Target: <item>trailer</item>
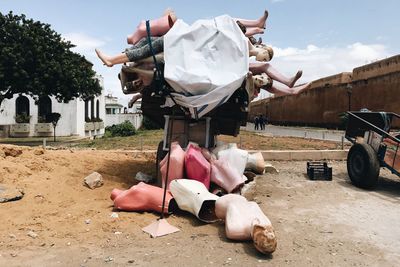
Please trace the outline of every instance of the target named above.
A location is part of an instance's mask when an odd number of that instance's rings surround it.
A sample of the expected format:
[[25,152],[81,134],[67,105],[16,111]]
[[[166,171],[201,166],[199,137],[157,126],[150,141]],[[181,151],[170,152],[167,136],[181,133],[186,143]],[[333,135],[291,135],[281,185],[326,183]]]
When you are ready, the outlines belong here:
[[347,169],[351,182],[355,185],[362,188],[372,188],[377,184],[381,167],[385,167],[395,174],[400,177],[400,133],[392,129],[393,121],[400,119],[400,115],[390,112],[347,112],[348,116],[348,120],[345,137],[353,144],[349,151],[347,158]]

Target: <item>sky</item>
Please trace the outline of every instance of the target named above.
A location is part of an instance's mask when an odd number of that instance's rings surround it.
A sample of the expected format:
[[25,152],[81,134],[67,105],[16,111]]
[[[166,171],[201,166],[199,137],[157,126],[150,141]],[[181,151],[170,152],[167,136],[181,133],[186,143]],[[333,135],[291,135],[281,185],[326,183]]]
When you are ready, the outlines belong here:
[[[253,19],[259,18],[266,8],[269,12],[265,33],[255,37],[261,37],[264,43],[274,48],[274,57],[270,62],[273,67],[285,75],[292,76],[299,70],[303,70],[303,75],[298,84],[343,72],[351,71],[355,67],[389,57],[400,53],[400,19],[398,15],[400,8],[400,0],[263,0],[244,1],[234,0],[228,1],[214,0],[188,1],[190,0],[161,1],[115,0],[111,1],[99,0],[66,0],[62,1],[46,0],[0,0],[0,12],[5,13],[24,14],[29,18],[50,24],[53,29],[75,45],[74,51],[83,55],[94,64],[94,70],[104,77],[105,92],[118,97],[121,104],[126,105],[130,97],[123,94],[117,76],[120,70],[119,65],[109,68],[103,65],[96,55],[93,49],[98,48],[107,54],[113,55],[121,52],[127,47],[126,36],[134,31],[140,21],[160,17],[166,8],[172,8],[179,18],[190,24],[199,19],[206,19],[225,14],[236,18]],[[262,97],[268,96],[264,93]]]

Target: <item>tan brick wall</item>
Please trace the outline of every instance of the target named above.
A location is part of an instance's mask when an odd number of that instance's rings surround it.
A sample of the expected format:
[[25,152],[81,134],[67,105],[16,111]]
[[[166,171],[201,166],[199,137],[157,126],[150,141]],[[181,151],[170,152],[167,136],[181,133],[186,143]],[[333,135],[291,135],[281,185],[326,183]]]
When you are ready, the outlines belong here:
[[359,67],[353,69],[353,81],[363,80],[378,76],[400,71],[400,55],[398,55],[382,60],[369,64]]
[[[353,75],[349,73],[342,73],[317,80],[313,82],[313,89],[309,89],[298,95],[285,96],[274,98],[264,99],[250,104],[249,114],[249,118],[253,119],[256,114],[265,114],[270,122],[274,123],[300,125],[317,125],[334,127],[340,125],[339,114],[348,110],[349,106],[349,96],[347,86],[350,82],[352,86],[351,101],[351,110],[356,111],[365,108],[375,111],[381,111],[394,112],[400,115],[400,54],[393,57],[360,67],[354,69]],[[400,120],[396,120],[393,126],[399,128],[400,126]],[[353,80],[349,80],[352,76]]]
[[310,87],[310,89],[322,87],[335,85],[344,83],[348,83],[352,81],[352,73],[350,72],[345,72],[326,77],[313,81]]

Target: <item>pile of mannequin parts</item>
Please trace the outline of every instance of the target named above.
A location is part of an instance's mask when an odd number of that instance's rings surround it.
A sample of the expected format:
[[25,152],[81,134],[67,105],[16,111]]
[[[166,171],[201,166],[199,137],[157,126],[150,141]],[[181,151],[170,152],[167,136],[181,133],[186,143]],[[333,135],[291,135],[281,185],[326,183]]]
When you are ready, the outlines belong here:
[[[301,69],[291,77],[287,77],[268,63],[273,57],[273,47],[263,44],[260,37],[258,41],[252,36],[264,33],[268,13],[266,9],[262,16],[255,20],[235,18],[225,15],[207,20],[199,20],[190,26],[185,23],[171,10],[167,10],[161,18],[149,20],[149,31],[146,30],[146,22],[142,21],[137,27],[133,34],[128,36],[127,42],[133,46],[127,48],[122,53],[114,55],[108,55],[96,48],[96,52],[103,64],[109,67],[120,64],[124,64],[119,75],[122,90],[124,94],[134,94],[129,104],[130,108],[141,97],[145,88],[151,86],[154,80],[154,58],[164,69],[163,77],[173,89],[176,102],[188,108],[198,107],[200,103],[209,105],[214,101],[226,101],[245,79],[249,104],[258,95],[261,89],[266,90],[276,96],[298,94],[309,87],[310,83],[294,86],[302,74]],[[203,97],[196,97],[203,93]]]
[[[109,56],[96,49],[97,56],[108,68],[118,64],[123,64],[119,77],[124,94],[135,94],[129,104],[143,97],[142,108],[144,116],[150,98],[162,98],[165,107],[180,106],[193,119],[197,120],[223,105],[238,91],[245,92],[244,97],[234,100],[240,104],[240,112],[246,113],[248,104],[264,89],[276,95],[296,94],[307,88],[309,84],[294,86],[303,73],[299,71],[292,77],[285,77],[268,63],[273,57],[273,49],[252,36],[264,32],[268,15],[266,10],[259,19],[251,20],[236,18],[224,15],[211,19],[195,21],[191,26],[179,19],[173,11],[167,10],[162,17],[149,21],[142,21],[132,35],[128,36],[127,43],[133,45],[120,54]],[[246,168],[259,175],[264,172],[265,163],[261,153],[250,154],[246,151],[239,149],[233,144],[227,145],[221,144],[210,150],[191,143],[184,149],[177,143],[167,142],[172,145],[167,155],[159,164],[163,182],[162,188],[141,182],[126,191],[115,189],[110,193],[116,209],[128,211],[152,211],[159,212],[162,218],[166,214],[175,212],[178,208],[194,215],[203,222],[210,223],[223,220],[225,224],[226,236],[233,240],[252,240],[257,250],[265,254],[275,252],[277,239],[270,221],[257,204],[240,195],[241,190],[247,179],[244,175]],[[164,114],[159,104],[154,112],[161,118]],[[221,128],[228,128],[228,124],[237,121],[231,118],[228,123],[220,123]],[[276,85],[275,81],[282,83],[281,87]],[[236,132],[229,133],[236,136]],[[215,187],[221,188],[215,191]]]
[[[168,188],[164,204],[164,214],[173,213],[180,209],[189,212],[194,215],[200,220],[207,223],[212,223],[221,220],[225,221],[225,229],[227,238],[240,241],[252,240],[256,249],[265,254],[274,252],[277,245],[277,239],[270,221],[260,208],[256,202],[249,201],[239,194],[247,179],[244,173],[262,174],[264,172],[265,164],[262,154],[259,152],[251,154],[244,150],[237,148],[236,144],[219,144],[211,151],[200,147],[194,143],[189,143],[185,151],[176,141],[171,146],[169,160],[168,183],[161,186]],[[163,188],[141,182],[124,191],[115,189],[110,193],[116,209],[127,211],[153,211],[161,213],[163,204]],[[160,163],[160,169],[163,180],[167,174],[168,153]]]

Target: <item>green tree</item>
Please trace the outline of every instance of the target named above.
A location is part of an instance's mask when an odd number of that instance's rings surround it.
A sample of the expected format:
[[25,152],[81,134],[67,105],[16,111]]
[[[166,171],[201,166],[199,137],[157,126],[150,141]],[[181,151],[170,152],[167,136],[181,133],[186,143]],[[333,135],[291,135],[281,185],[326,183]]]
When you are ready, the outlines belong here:
[[8,99],[12,98],[14,94],[26,94],[31,96],[36,100],[43,96],[55,96],[59,102],[67,102],[77,97],[81,97],[85,99],[93,95],[98,95],[102,92],[98,80],[94,78],[95,74],[92,68],[92,64],[85,59],[82,55],[75,53],[69,50],[75,46],[69,42],[62,39],[61,35],[52,30],[49,24],[45,24],[31,19],[27,19],[25,15],[15,15],[11,12],[4,16],[0,11],[0,106],[4,99]]

